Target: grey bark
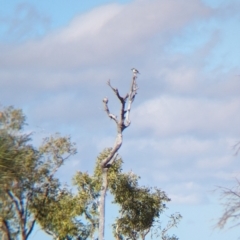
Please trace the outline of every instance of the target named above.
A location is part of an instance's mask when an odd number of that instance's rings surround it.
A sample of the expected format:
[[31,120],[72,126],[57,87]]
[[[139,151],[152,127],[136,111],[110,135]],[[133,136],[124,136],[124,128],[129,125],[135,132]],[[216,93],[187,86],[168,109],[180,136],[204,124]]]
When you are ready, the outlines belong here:
[[[131,107],[137,93],[137,89],[138,89],[136,81],[137,75],[133,74],[130,90],[128,94],[124,98],[119,94],[118,89],[111,86],[110,79],[107,83],[113,91],[119,100],[121,104],[120,110],[119,117],[111,113],[108,106],[108,98],[103,98],[104,109],[111,120],[112,119],[116,124],[117,128],[117,135],[113,146],[108,156],[103,160],[101,164],[102,172],[102,184],[100,200],[99,221],[99,235],[98,240],[104,240],[105,218],[105,201],[108,183],[107,180],[107,174],[109,167],[113,163],[118,151],[122,144],[123,139],[122,134],[124,130],[129,126],[131,122],[130,119],[130,115]],[[127,108],[125,107],[127,102]]]
[[4,219],[0,218],[0,229],[2,236],[2,240],[11,240],[10,234],[10,230],[8,224]]

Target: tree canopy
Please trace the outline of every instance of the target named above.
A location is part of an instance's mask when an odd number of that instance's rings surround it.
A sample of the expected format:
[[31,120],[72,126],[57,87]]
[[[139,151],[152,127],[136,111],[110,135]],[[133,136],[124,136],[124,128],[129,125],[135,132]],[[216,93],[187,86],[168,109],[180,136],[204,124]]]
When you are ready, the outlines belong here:
[[[51,235],[53,239],[64,240],[81,240],[93,238],[99,226],[99,200],[103,184],[102,171],[102,162],[112,152],[111,148],[104,149],[97,158],[95,168],[92,175],[88,173],[79,171],[73,176],[73,184],[76,190],[72,192],[70,187],[63,185],[56,176],[57,170],[72,156],[76,153],[75,145],[69,136],[63,137],[58,134],[45,138],[39,147],[33,146],[32,141],[33,133],[24,133],[25,117],[20,109],[9,107],[0,112],[0,228],[0,237],[5,240],[19,239],[24,240],[28,239],[37,222],[46,233]],[[166,208],[166,203],[170,201],[165,192],[157,188],[151,188],[138,185],[139,177],[131,172],[127,173],[122,173],[122,160],[116,153],[113,160],[106,167],[107,186],[106,190],[110,192],[114,199],[114,203],[118,205],[119,215],[113,224],[113,234],[116,239],[144,239],[149,232],[161,226],[160,215]],[[178,238],[166,238],[167,227],[162,232],[162,240]],[[177,225],[176,221],[169,227]]]
[[[15,239],[18,235],[23,240],[28,239],[37,221],[45,231],[51,234],[56,238],[66,238],[66,236],[84,235],[86,230],[78,219],[76,218],[85,211],[85,205],[79,205],[78,199],[74,198],[70,192],[62,187],[59,181],[55,176],[56,172],[65,162],[68,158],[76,153],[75,145],[71,141],[70,137],[62,137],[58,134],[45,139],[40,147],[36,148],[31,143],[32,134],[27,134],[22,131],[25,124],[25,117],[21,110],[10,107],[2,111],[0,117],[0,219],[0,233],[3,238],[8,240]],[[56,212],[59,214],[56,218]]]

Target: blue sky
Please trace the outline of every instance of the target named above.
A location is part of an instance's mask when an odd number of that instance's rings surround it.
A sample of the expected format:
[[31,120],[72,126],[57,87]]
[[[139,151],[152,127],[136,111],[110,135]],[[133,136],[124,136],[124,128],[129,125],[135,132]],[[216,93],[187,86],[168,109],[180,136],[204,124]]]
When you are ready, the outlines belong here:
[[[217,185],[230,187],[235,185],[235,178],[239,178],[239,156],[234,156],[233,146],[240,138],[240,99],[239,95],[240,83],[240,40],[239,21],[240,2],[236,0],[177,0],[93,1],[33,1],[6,1],[0,0],[0,93],[2,106],[13,105],[24,110],[29,124],[26,130],[35,132],[36,140],[56,132],[70,135],[77,144],[78,154],[58,173],[62,181],[70,181],[76,170],[91,172],[97,155],[103,148],[112,146],[115,135],[115,125],[105,115],[102,105],[102,98],[108,96],[111,110],[117,114],[119,104],[105,82],[110,79],[123,95],[128,91],[131,78],[131,68],[136,67],[141,73],[138,79],[139,91],[133,106],[131,118],[132,124],[124,133],[124,140],[120,153],[124,161],[124,170],[133,172],[141,176],[141,183],[150,186],[157,186],[163,189],[172,200],[169,206],[169,213],[177,211],[183,215],[183,219],[174,233],[182,240],[197,240],[208,239],[215,240],[238,239],[240,236],[236,228],[220,230],[213,228],[222,211],[218,194],[213,192]],[[50,239],[37,229],[31,239]],[[110,223],[113,218],[111,206],[108,216]],[[106,239],[111,239],[109,231]]]

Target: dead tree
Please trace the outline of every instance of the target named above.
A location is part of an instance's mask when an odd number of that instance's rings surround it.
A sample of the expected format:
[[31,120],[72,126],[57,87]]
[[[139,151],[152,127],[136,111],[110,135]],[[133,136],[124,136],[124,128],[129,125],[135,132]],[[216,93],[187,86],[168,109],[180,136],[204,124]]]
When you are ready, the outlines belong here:
[[99,214],[99,240],[104,240],[105,215],[105,199],[108,186],[107,175],[109,169],[116,158],[118,151],[122,144],[123,139],[122,137],[123,131],[131,124],[130,117],[130,113],[132,104],[137,93],[137,89],[138,89],[136,81],[137,77],[138,71],[137,72],[133,70],[133,75],[132,79],[131,86],[129,93],[124,97],[121,96],[117,88],[112,87],[110,80],[107,83],[113,91],[121,103],[120,112],[118,117],[110,112],[108,105],[108,98],[103,98],[104,109],[111,120],[112,119],[116,124],[117,128],[117,135],[113,146],[108,156],[103,160],[101,164],[102,172],[102,183],[100,199]]

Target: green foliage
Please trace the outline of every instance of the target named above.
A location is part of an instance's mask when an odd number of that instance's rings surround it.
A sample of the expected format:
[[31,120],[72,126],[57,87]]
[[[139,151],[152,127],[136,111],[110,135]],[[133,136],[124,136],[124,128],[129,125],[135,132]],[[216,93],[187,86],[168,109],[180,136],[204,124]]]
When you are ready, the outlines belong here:
[[[102,172],[101,163],[109,154],[111,150],[111,148],[106,148],[101,152],[97,158],[95,167],[94,172],[94,178],[97,179],[96,184],[98,190],[99,192],[102,185]],[[121,158],[116,157],[114,161],[111,165],[108,170],[108,184],[110,187],[110,188],[114,186],[118,177],[122,170],[122,168],[121,167],[123,162]]]
[[[125,238],[136,239],[145,239],[145,237],[150,231],[159,226],[159,221],[160,215],[166,208],[165,202],[171,201],[164,192],[157,188],[152,189],[148,187],[140,186],[138,182],[139,177],[131,173],[122,173],[122,159],[117,156],[108,169],[108,188],[114,199],[114,203],[118,204],[120,216],[118,217],[113,225],[113,229],[115,238],[120,240]],[[97,204],[96,200],[100,194],[102,183],[102,172],[101,163],[108,155],[111,149],[104,149],[97,158],[93,176],[91,176],[87,173],[78,172],[75,178],[75,183],[78,187],[79,194],[81,193],[81,199],[83,199],[85,195],[90,201],[92,208],[97,208]],[[173,235],[171,238],[166,234],[168,229],[167,227],[163,229],[164,233],[162,236],[164,240],[176,240]],[[175,223],[172,227],[177,225]],[[157,231],[155,235],[157,235]]]
[[3,110],[0,115],[0,209],[0,236],[4,234],[9,239],[16,239],[17,236],[21,236],[21,239],[27,239],[31,233],[36,221],[41,225],[44,230],[61,239],[67,238],[69,236],[77,236],[81,233],[87,234],[84,226],[77,218],[84,210],[84,206],[78,205],[78,199],[62,188],[60,182],[55,176],[56,172],[70,156],[76,153],[76,149],[69,137],[62,137],[58,134],[45,139],[39,150],[30,144],[30,135],[21,132],[25,123],[25,117],[20,110],[10,107]]
[[[68,158],[76,153],[75,145],[71,141],[70,137],[62,137],[58,134],[44,139],[42,144],[38,149],[31,144],[31,134],[23,134],[21,131],[25,123],[25,117],[20,110],[9,107],[0,112],[0,226],[0,237],[4,237],[9,240],[16,239],[20,236],[22,240],[27,240],[33,229],[36,222],[40,225],[43,230],[49,234],[55,239],[62,240],[82,240],[92,238],[99,224],[99,214],[98,216],[99,199],[102,183],[102,172],[101,163],[108,155],[111,149],[106,149],[97,157],[95,169],[92,177],[87,173],[77,172],[73,179],[73,183],[77,189],[77,193],[74,194],[60,183],[55,174],[60,167],[66,162]],[[126,238],[135,239],[145,239],[145,237],[158,223],[160,215],[166,209],[165,202],[171,201],[164,192],[157,188],[151,188],[143,186],[139,186],[138,177],[132,173],[122,174],[122,159],[116,156],[112,162],[107,167],[108,189],[114,198],[114,202],[119,206],[119,211],[120,215],[113,224],[114,234],[117,239],[122,239]],[[161,230],[163,240],[177,240],[176,236],[170,237],[166,234],[169,227],[176,226],[179,218],[173,217],[167,227]]]
[[22,129],[26,123],[25,124],[26,118],[21,109],[16,109],[12,106],[11,106],[4,109],[0,113],[0,128],[1,130],[14,131],[18,131]]
[[168,233],[169,230],[174,227],[177,227],[182,218],[182,216],[178,213],[177,213],[170,215],[168,218],[168,222],[164,228],[162,228],[162,222],[161,224],[160,220],[156,221],[156,226],[152,234],[153,235],[157,238],[161,237],[162,240],[178,240],[178,237],[174,235],[170,236]]
[[138,177],[132,173],[126,174],[121,174],[116,180],[115,188],[110,189],[114,196],[114,201],[120,205],[120,214],[121,216],[117,218],[115,225],[115,235],[123,235],[132,239],[136,239],[140,238],[144,239],[154,225],[154,223],[160,216],[160,215],[166,207],[164,203],[170,201],[166,194],[158,188],[152,189],[148,187],[140,187],[138,183]]
[[97,188],[97,179],[92,177],[87,173],[77,172],[78,173],[74,176],[73,181],[74,185],[77,186],[78,191],[76,196],[77,202],[79,205],[84,206],[83,210],[84,216],[84,220],[88,222],[86,228],[90,237],[92,237],[98,225],[98,203],[97,201],[99,196],[99,192]]
[[19,170],[21,166],[20,162],[22,158],[26,156],[27,160],[28,160],[35,155],[35,151],[26,143],[30,140],[29,135],[25,134],[18,134],[25,124],[25,118],[21,110],[17,110],[12,107],[7,107],[4,111],[0,112],[0,185],[7,181],[11,176],[19,174]]
[[79,218],[85,211],[85,205],[78,201],[79,199],[66,190],[48,197],[40,210],[39,207],[42,201],[36,203],[36,207],[38,215],[38,221],[43,229],[49,234],[53,236],[56,239],[78,239],[80,240],[87,239],[90,233],[90,229],[82,223],[82,222]]
[[[17,110],[10,107],[5,109],[0,115],[0,206],[1,210],[0,215],[2,226],[1,230],[10,237],[16,237],[23,228],[24,222],[21,217],[27,218],[29,216],[28,212],[24,212],[23,208],[25,197],[25,190],[31,185],[30,182],[33,176],[30,174],[35,167],[35,163],[38,158],[38,152],[27,142],[30,140],[29,135],[19,133],[25,123],[25,118],[23,115],[21,110]],[[21,224],[19,224],[19,220],[21,220]]]
[[[96,164],[93,176],[91,176],[87,173],[79,172],[74,176],[73,181],[74,185],[77,186],[78,192],[77,196],[79,205],[85,205],[85,213],[84,211],[85,220],[88,220],[91,224],[88,225],[89,232],[89,236],[93,236],[96,229],[97,229],[99,222],[99,218],[98,220],[99,215],[98,211],[99,205],[99,200],[100,192],[102,184],[102,170],[100,165],[103,160],[107,157],[111,149],[106,149],[97,157]],[[113,185],[121,169],[122,160],[119,157],[109,169],[108,174],[108,180],[111,186]]]

